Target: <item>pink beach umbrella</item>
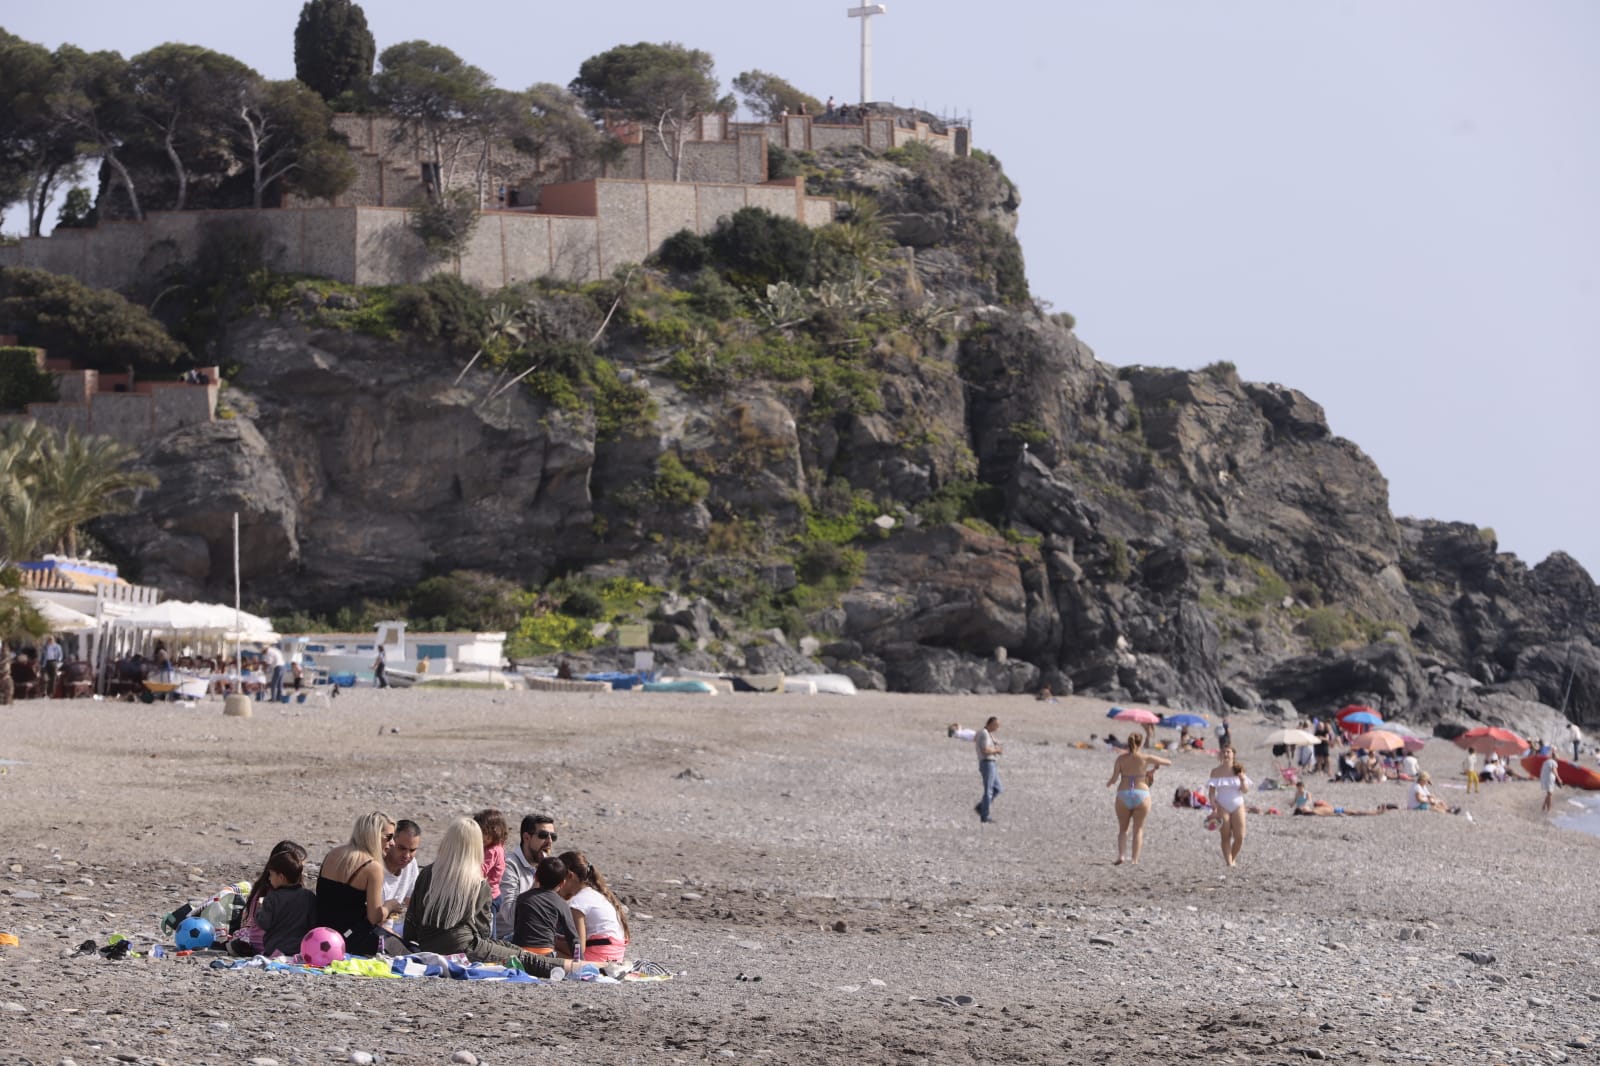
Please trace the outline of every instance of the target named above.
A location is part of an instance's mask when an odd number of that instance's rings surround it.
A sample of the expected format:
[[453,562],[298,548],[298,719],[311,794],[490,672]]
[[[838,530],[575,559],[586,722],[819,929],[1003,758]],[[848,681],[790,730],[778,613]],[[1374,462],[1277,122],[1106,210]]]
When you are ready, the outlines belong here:
[[1108,717],[1117,720],[1128,721],[1143,724],[1157,724],[1160,720],[1159,716],[1147,710],[1139,708],[1113,708]]

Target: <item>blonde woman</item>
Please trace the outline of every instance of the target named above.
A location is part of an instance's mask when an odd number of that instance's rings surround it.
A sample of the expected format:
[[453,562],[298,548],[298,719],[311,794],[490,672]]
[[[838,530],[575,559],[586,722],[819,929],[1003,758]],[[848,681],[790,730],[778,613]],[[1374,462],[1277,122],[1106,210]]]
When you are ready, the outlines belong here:
[[1171,761],[1163,757],[1141,753],[1144,741],[1142,733],[1131,733],[1127,739],[1127,751],[1116,759],[1107,786],[1117,785],[1114,807],[1119,823],[1117,866],[1125,862],[1124,855],[1131,835],[1131,863],[1138,864],[1141,855],[1144,824],[1151,808],[1151,779],[1156,768],[1171,765]]
[[483,873],[484,844],[482,830],[475,819],[463,816],[453,820],[445,830],[434,862],[421,870],[416,881],[405,932],[420,950],[445,954],[465,953],[472,961],[505,965],[518,958],[524,970],[540,977],[550,977],[554,971],[568,972],[582,963],[525,954],[512,944],[490,937],[492,898],[490,886]]
[[383,865],[380,858],[395,834],[395,822],[382,812],[374,812],[357,819],[347,843],[336,847],[326,855],[320,867],[315,892],[317,900],[316,924],[334,929],[344,936],[347,952],[369,956],[379,953],[383,946],[381,926],[391,913],[400,909],[400,903],[386,904],[383,898]]

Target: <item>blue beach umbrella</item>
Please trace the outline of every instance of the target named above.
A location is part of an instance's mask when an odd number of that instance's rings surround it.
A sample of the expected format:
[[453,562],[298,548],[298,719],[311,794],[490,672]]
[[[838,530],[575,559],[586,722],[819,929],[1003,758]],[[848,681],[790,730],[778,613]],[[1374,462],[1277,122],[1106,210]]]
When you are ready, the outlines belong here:
[[1349,732],[1351,726],[1364,726],[1369,727],[1383,724],[1383,719],[1376,714],[1370,712],[1362,711],[1345,715],[1339,721]]
[[1191,713],[1178,713],[1165,716],[1159,724],[1165,727],[1176,728],[1186,727],[1195,728],[1207,728],[1210,724],[1205,717]]

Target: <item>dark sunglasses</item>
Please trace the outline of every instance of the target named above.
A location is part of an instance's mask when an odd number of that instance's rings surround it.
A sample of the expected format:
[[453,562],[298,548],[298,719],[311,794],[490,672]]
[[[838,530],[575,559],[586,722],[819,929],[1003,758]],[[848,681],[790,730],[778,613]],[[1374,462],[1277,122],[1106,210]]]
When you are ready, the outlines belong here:
[[557,835],[554,831],[539,830],[534,833],[539,838],[553,842],[557,841]]

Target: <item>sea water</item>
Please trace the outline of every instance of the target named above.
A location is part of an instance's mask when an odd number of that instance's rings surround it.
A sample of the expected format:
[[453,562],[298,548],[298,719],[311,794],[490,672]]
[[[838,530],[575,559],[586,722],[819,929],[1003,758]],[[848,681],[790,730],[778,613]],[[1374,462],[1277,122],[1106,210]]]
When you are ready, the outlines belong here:
[[1565,829],[1572,829],[1600,837],[1600,795],[1587,794],[1580,798],[1566,797],[1565,802],[1566,809],[1556,819],[1557,825]]

